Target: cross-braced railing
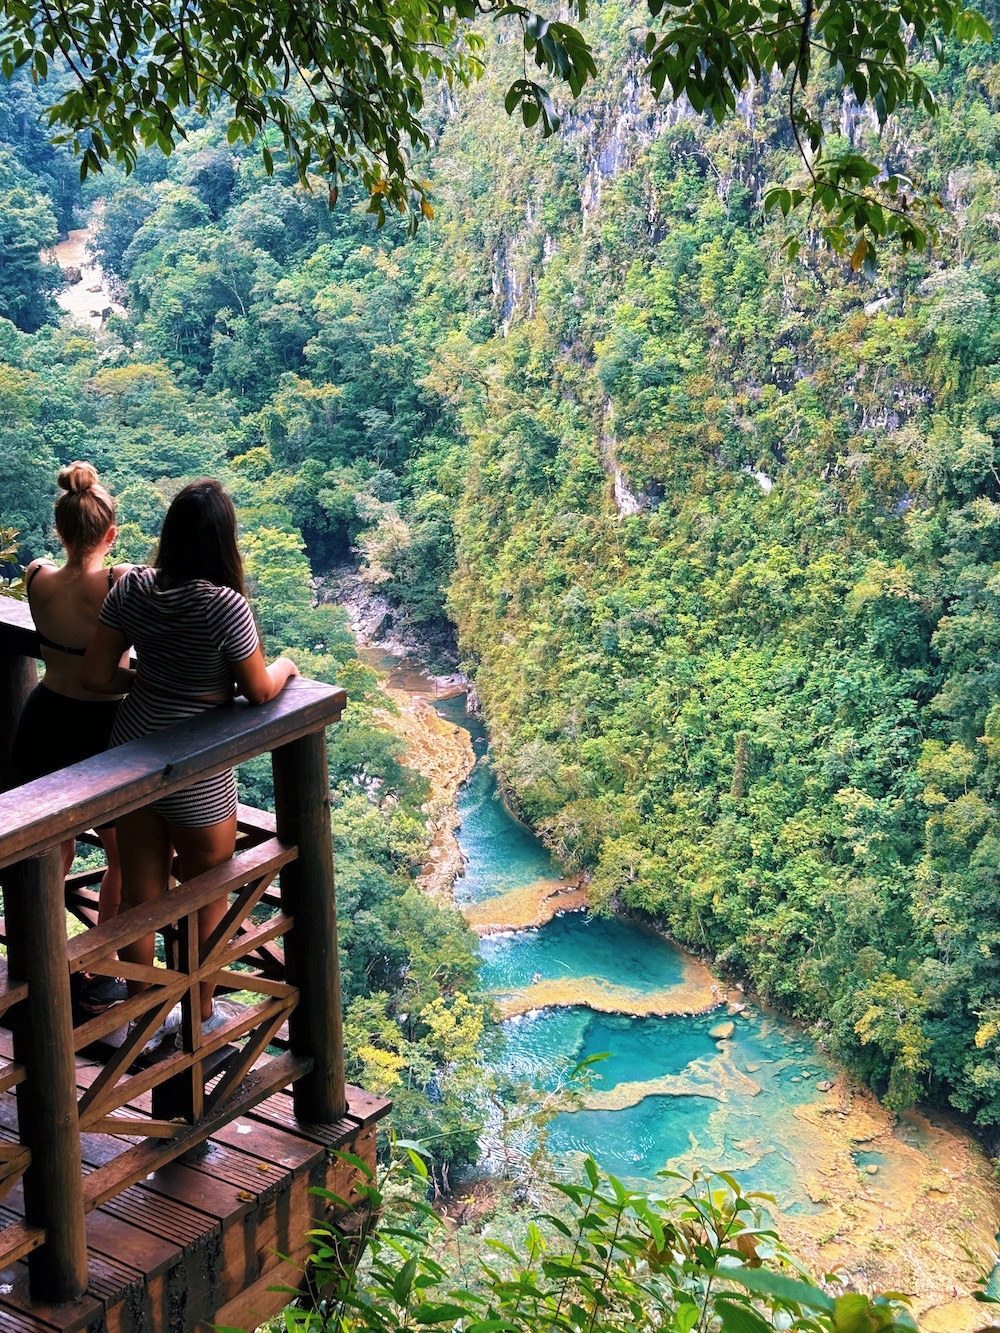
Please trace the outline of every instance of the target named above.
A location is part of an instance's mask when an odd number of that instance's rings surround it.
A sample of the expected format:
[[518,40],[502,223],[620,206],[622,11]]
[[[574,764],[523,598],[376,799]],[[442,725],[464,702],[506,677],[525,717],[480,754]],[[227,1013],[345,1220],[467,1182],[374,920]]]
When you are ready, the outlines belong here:
[[[0,1201],[23,1182],[24,1217],[0,1226],[0,1267],[27,1254],[33,1294],[53,1302],[75,1299],[88,1285],[84,1215],[182,1153],[275,1091],[291,1083],[297,1117],[310,1123],[335,1123],[345,1108],[325,726],[341,717],[345,691],[295,679],[275,701],[257,708],[239,701],[0,795],[0,873],[4,894],[7,971],[0,979],[0,1020],[13,1030],[13,1059],[0,1063],[0,1094],[17,1089],[17,1131],[0,1130]],[[241,840],[233,860],[179,884],[164,896],[96,925],[95,871],[63,879],[60,843],[267,750],[272,754],[276,815],[241,809]],[[36,641],[26,607],[0,598],[0,767],[5,759],[18,706],[33,682]],[[83,972],[125,978],[144,987],[104,1013],[73,1025],[73,976]],[[242,996],[226,1006],[226,1023],[205,1038],[200,1023],[200,992],[205,984]],[[121,948],[156,931],[168,940],[164,963],[148,966],[118,960]],[[162,1043],[151,1058],[142,1051],[171,1008],[180,1003],[183,1017],[179,1041]],[[114,1136],[115,1150],[85,1176],[80,1136]],[[226,896],[229,908],[210,938],[199,942],[198,910]],[[78,1065],[75,1056],[104,1042],[104,1067]],[[67,939],[67,907],[88,929]]]

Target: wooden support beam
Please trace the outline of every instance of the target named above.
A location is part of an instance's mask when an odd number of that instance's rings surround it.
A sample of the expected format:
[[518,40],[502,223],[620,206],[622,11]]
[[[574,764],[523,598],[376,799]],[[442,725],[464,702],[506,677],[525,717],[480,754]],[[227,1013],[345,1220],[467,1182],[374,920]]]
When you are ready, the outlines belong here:
[[313,1060],[313,1070],[294,1085],[295,1113],[303,1120],[326,1124],[341,1119],[346,1107],[340,988],[330,802],[325,732],[321,729],[274,750],[272,756],[278,838],[297,846],[298,858],[281,869],[281,896],[284,913],[292,917],[294,925],[284,938],[287,980],[299,989],[300,1001],[289,1017],[290,1048],[293,1054]]
[[189,914],[260,877],[269,878],[297,854],[295,848],[273,839],[265,843],[238,853],[228,861],[186,881],[182,886],[151,901],[129,909],[63,944],[63,952],[68,955],[70,971],[84,971],[103,957],[116,954],[119,949],[144,933],[158,930],[182,916]]
[[28,1073],[16,1090],[21,1141],[31,1151],[31,1160],[24,1177],[25,1219],[28,1226],[45,1228],[46,1244],[29,1255],[31,1295],[50,1302],[74,1301],[86,1290],[88,1278],[69,972],[65,952],[65,922],[61,852],[57,849],[7,868],[5,880],[9,964],[13,974],[27,982],[30,996],[15,1012],[14,1055]]

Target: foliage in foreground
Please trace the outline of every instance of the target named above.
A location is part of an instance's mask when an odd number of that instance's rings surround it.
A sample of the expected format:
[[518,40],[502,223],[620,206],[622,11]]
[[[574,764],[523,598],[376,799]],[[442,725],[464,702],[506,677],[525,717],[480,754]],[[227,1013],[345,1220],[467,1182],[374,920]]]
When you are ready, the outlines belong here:
[[310,1275],[317,1297],[314,1309],[286,1309],[284,1320],[288,1333],[392,1333],[413,1327],[461,1333],[604,1333],[652,1330],[668,1333],[762,1333],[777,1329],[817,1333],[888,1333],[917,1328],[902,1296],[828,1292],[809,1280],[766,1222],[762,1207],[768,1196],[744,1192],[730,1175],[683,1177],[664,1171],[665,1194],[633,1191],[586,1159],[582,1184],[556,1184],[566,1204],[557,1212],[536,1214],[516,1245],[487,1237],[471,1273],[454,1280],[462,1255],[453,1235],[420,1196],[427,1170],[412,1149],[417,1189],[401,1202],[391,1169],[380,1187],[372,1180],[363,1191],[367,1222],[360,1235],[345,1237],[332,1230],[319,1230]]
[[[543,11],[509,0],[395,0],[380,6],[330,1],[316,5],[245,6],[210,0],[123,0],[69,11],[28,0],[0,5],[0,72],[6,80],[24,68],[45,91],[45,119],[80,158],[82,178],[115,161],[133,172],[143,145],[169,154],[188,137],[192,116],[225,115],[228,145],[259,142],[267,175],[273,174],[277,139],[304,186],[317,171],[328,179],[332,205],[340,182],[358,174],[381,227],[392,207],[413,218],[432,217],[424,155],[433,142],[434,102],[424,95],[437,84],[467,85],[482,71],[486,46],[474,22],[482,16],[516,24],[523,48],[523,66],[503,99],[508,115],[519,108],[523,124],[551,136],[561,124],[546,87],[531,76],[531,65],[575,98],[597,71],[590,37],[573,23],[587,19],[586,0]],[[720,122],[736,115],[739,96],[768,79],[779,87],[804,171],[799,182],[769,191],[768,207],[815,214],[826,242],[842,252],[854,236],[853,268],[872,262],[877,241],[888,235],[922,250],[928,237],[911,180],[885,166],[885,156],[825,148],[841,116],[825,119],[806,97],[811,72],[820,65],[835,79],[838,103],[849,97],[874,114],[880,128],[900,108],[938,110],[928,63],[944,64],[944,39],[955,45],[992,38],[987,18],[955,0],[908,0],[890,7],[881,0],[771,0],[725,5],[698,0],[649,0],[635,27],[645,30],[641,75],[658,98],[663,92]]]

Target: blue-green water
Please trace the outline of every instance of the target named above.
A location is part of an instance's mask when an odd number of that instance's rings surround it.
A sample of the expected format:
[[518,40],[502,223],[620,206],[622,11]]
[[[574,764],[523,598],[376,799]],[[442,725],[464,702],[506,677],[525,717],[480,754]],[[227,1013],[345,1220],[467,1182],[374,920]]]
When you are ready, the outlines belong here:
[[[832,1074],[828,1066],[791,1026],[761,1013],[737,1021],[735,1033],[723,1046],[709,1035],[719,1014],[644,1018],[599,1014],[579,1006],[563,1010],[541,1010],[509,1022],[504,1068],[514,1077],[542,1088],[553,1088],[574,1062],[605,1052],[608,1058],[591,1066],[592,1087],[598,1093],[632,1084],[636,1102],[616,1109],[587,1109],[560,1115],[549,1129],[549,1148],[557,1155],[590,1154],[607,1169],[628,1178],[648,1180],[669,1163],[679,1168],[736,1169],[745,1188],[775,1193],[784,1209],[814,1211],[797,1181],[796,1156],[807,1149],[808,1130],[794,1119],[794,1107],[817,1099],[816,1082]],[[675,1096],[635,1087],[665,1077],[672,1080]]]
[[596,1013],[583,1006],[541,1010],[509,1021],[506,1027],[510,1037],[502,1065],[512,1077],[531,1081],[540,1087],[553,1088],[571,1065],[588,1057],[602,1054],[607,1057],[592,1067],[594,1087],[607,1090],[626,1082],[643,1081],[681,1073],[695,1059],[713,1057],[717,1052],[716,1043],[708,1036],[707,1025],[692,1025],[670,1018],[636,1018],[626,1015]]
[[[751,1006],[734,1018],[734,1036],[721,1043],[709,1031],[726,1016],[724,1010],[697,1016],[640,1017],[596,1012],[582,1004],[564,1008],[537,1009],[504,1024],[507,1041],[501,1065],[514,1078],[542,1090],[554,1088],[578,1061],[603,1052],[609,1057],[592,1067],[590,1093],[609,1097],[615,1109],[584,1109],[560,1115],[549,1127],[549,1150],[570,1164],[577,1154],[589,1153],[607,1169],[630,1179],[648,1180],[669,1163],[680,1169],[734,1169],[747,1188],[774,1192],[784,1208],[813,1211],[795,1176],[796,1153],[808,1152],[808,1129],[795,1119],[794,1107],[821,1098],[816,1083],[835,1074],[808,1039],[792,1026]],[[668,992],[684,980],[684,959],[678,950],[653,932],[624,919],[605,920],[574,912],[558,916],[541,928],[486,936],[481,942],[484,984],[499,995],[528,992],[536,981],[599,979],[641,994]],[[512,818],[498,794],[482,726],[466,715],[461,698],[437,705],[440,713],[470,730],[479,762],[459,797],[460,839],[467,874],[455,885],[457,902],[480,901],[558,874],[547,852],[529,830]]]
[[677,986],[683,981],[683,956],[654,934],[623,919],[594,918],[580,911],[558,916],[542,928],[484,937],[480,948],[485,961],[481,976],[487,988],[501,992],[519,991],[529,986],[536,976],[539,980],[600,977],[614,984],[647,993]]
[[495,777],[488,761],[488,743],[482,723],[466,714],[464,697],[460,696],[435,705],[440,714],[470,732],[478,763],[460,793],[459,810],[461,821],[460,842],[466,861],[465,875],[455,885],[455,899],[460,903],[480,901],[543,878],[559,879],[559,875],[550,855],[530,830],[513,818],[500,797]]

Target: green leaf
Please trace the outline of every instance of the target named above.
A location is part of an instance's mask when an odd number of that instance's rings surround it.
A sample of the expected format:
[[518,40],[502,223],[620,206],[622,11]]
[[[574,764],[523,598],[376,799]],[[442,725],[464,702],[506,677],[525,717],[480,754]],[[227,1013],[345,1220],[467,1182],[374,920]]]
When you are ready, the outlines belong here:
[[394,1277],[392,1285],[392,1293],[397,1304],[402,1307],[406,1306],[412,1287],[418,1261],[417,1256],[411,1256]]
[[721,1320],[722,1333],[772,1333],[772,1328],[752,1307],[725,1296],[718,1296],[715,1303],[715,1313]]
[[727,1268],[714,1270],[712,1276],[742,1285],[748,1290],[756,1294],[793,1302],[830,1313],[834,1311],[834,1299],[826,1293],[812,1285],[761,1269]]
[[701,1314],[701,1308],[696,1304],[681,1297],[678,1301],[674,1318],[674,1327],[677,1333],[691,1333],[699,1321]]
[[426,1304],[418,1307],[413,1313],[413,1319],[420,1324],[446,1323],[450,1326],[457,1321],[470,1316],[470,1310],[466,1307],[454,1304],[441,1303],[443,1304]]

